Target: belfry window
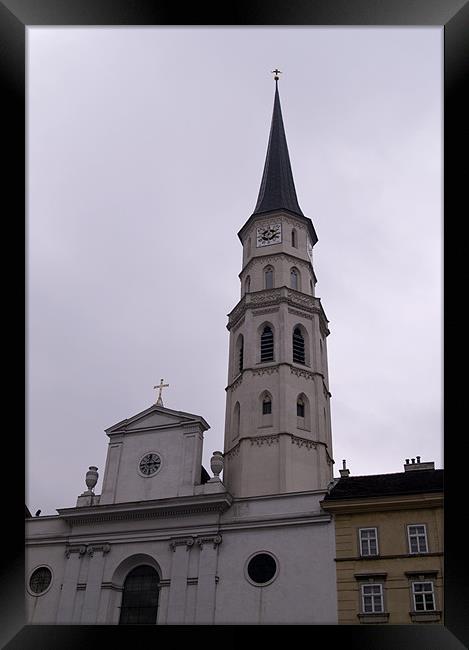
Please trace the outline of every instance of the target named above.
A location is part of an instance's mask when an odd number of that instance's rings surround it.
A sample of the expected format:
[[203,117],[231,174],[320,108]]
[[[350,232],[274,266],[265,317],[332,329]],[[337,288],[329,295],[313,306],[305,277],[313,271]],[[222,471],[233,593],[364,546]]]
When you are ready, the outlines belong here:
[[244,344],[243,337],[241,337],[241,339],[239,347],[238,368],[240,374],[243,370],[243,364],[244,348]]
[[245,280],[245,293],[249,293],[250,291],[250,276],[248,275]]
[[297,234],[295,229],[293,229],[291,233],[291,241],[292,247],[297,247]]
[[265,326],[261,335],[261,363],[275,360],[274,359],[274,339],[272,330],[270,326]]
[[305,404],[302,398],[298,398],[297,403],[297,417],[305,418]]
[[293,336],[293,362],[303,364],[305,364],[305,347],[304,338],[301,331],[299,327],[294,329]]
[[267,415],[272,413],[272,404],[270,396],[266,395],[263,399],[262,406],[262,413],[263,415]]
[[133,569],[127,576],[124,584],[120,614],[119,624],[155,624],[157,615],[159,583],[159,578],[157,572],[152,566],[142,565]]
[[264,283],[265,289],[272,289],[273,287],[273,279],[274,281],[273,274],[274,276],[273,268],[269,266],[265,268],[264,273]]
[[233,439],[237,437],[239,435],[240,429],[240,407],[239,402],[236,402],[233,413]]
[[299,290],[299,275],[297,270],[295,269],[291,269],[290,276],[290,282],[291,288],[295,290]]

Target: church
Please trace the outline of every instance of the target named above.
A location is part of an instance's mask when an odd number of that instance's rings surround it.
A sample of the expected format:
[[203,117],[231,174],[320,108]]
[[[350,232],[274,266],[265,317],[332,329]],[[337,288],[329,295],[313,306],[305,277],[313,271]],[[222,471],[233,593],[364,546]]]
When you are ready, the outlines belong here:
[[100,495],[95,493],[99,469],[92,465],[86,475],[87,490],[77,497],[76,506],[57,510],[58,515],[26,518],[26,582],[28,623],[41,624],[337,624],[337,611],[334,522],[331,514],[320,506],[333,480],[333,463],[327,354],[328,322],[320,298],[315,295],[316,276],[313,266],[313,248],[318,240],[312,221],[303,214],[297,198],[284,129],[276,69],[274,105],[266,158],[256,207],[237,234],[242,244],[241,297],[228,316],[229,348],[224,451],[213,451],[210,475],[202,465],[204,434],[210,427],[203,416],[164,407],[161,380],[157,402],[105,430],[109,441]]

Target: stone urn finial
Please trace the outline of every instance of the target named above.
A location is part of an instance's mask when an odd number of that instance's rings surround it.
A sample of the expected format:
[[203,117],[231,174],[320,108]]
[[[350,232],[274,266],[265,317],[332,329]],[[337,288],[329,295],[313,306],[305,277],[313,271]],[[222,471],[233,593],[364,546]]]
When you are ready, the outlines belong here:
[[212,456],[210,460],[210,466],[212,471],[214,475],[212,479],[209,480],[212,482],[221,481],[219,475],[223,469],[224,465],[223,454],[221,451],[214,451]]
[[88,488],[88,489],[84,494],[90,495],[94,495],[93,489],[97,483],[99,475],[97,471],[98,468],[95,466],[90,466],[86,474],[85,482]]

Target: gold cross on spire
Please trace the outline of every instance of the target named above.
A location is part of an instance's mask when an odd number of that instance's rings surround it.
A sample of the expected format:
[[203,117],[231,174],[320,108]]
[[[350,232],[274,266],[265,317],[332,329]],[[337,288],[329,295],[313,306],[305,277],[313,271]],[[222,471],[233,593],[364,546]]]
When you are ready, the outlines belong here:
[[270,72],[275,75],[274,78],[276,82],[279,80],[279,76],[278,75],[282,73],[280,70],[276,69]]
[[160,381],[160,385],[156,385],[155,384],[154,389],[159,389],[159,394],[156,403],[156,405],[160,406],[164,406],[162,399],[162,389],[165,387],[169,387],[169,384],[163,384],[164,380],[162,378]]

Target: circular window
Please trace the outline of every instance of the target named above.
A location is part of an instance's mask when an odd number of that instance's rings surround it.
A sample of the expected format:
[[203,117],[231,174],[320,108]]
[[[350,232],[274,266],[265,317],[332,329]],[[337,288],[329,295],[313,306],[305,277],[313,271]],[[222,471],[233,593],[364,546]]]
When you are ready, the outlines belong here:
[[278,567],[276,559],[271,554],[263,552],[255,555],[250,559],[247,565],[247,576],[252,583],[258,585],[263,586],[272,582],[278,573]]
[[40,567],[34,570],[30,578],[29,584],[30,590],[34,595],[39,595],[47,591],[51,583],[52,579],[52,574],[49,568],[45,567]]
[[139,463],[139,471],[142,475],[147,477],[152,476],[157,473],[161,466],[161,458],[158,454],[154,452],[150,452],[143,456]]

